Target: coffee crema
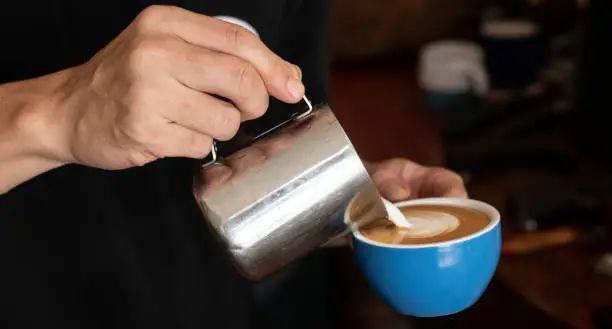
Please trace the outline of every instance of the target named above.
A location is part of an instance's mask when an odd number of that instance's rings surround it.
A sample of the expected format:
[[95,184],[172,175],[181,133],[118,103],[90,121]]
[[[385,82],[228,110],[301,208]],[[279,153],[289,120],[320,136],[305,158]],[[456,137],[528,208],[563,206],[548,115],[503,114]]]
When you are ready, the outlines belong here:
[[490,223],[490,219],[485,213],[472,209],[459,206],[449,205],[415,205],[413,206],[399,207],[404,215],[413,226],[409,228],[398,227],[386,218],[380,218],[360,228],[360,233],[365,237],[374,241],[389,244],[414,245],[449,241],[473,234],[483,229]]

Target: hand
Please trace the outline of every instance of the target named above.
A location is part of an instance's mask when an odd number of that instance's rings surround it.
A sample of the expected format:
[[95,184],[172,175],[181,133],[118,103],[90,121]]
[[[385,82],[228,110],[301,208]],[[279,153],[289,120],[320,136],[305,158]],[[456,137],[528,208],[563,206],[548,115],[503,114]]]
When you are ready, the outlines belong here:
[[[366,163],[366,167],[379,191],[382,197],[394,202],[402,201],[410,199],[433,197],[446,197],[467,198],[467,193],[462,178],[457,174],[447,169],[436,167],[426,167],[406,159],[396,158],[377,163]],[[342,237],[325,244],[329,247],[350,246],[352,241],[350,237]]]
[[[174,7],[153,6],[144,10],[120,35],[85,64],[68,70],[66,82],[60,86],[57,111],[51,115],[58,122],[54,124],[62,138],[55,152],[65,162],[73,162],[105,169],[119,169],[143,165],[162,157],[180,157],[203,158],[210,152],[212,139],[227,140],[234,136],[241,122],[261,116],[266,111],[270,95],[282,101],[294,103],[300,100],[304,92],[298,68],[275,55],[253,34],[239,26]],[[212,95],[220,96],[230,101],[222,100]]]
[[467,198],[467,193],[462,178],[457,174],[447,169],[436,167],[426,167],[405,159],[392,159],[378,163],[367,164],[368,170],[382,197],[394,202],[417,198],[438,197],[448,197]]

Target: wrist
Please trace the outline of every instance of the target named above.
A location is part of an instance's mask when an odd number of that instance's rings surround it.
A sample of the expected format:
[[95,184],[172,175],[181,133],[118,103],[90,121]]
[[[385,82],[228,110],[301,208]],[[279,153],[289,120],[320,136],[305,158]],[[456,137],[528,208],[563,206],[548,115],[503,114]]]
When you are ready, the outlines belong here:
[[62,97],[60,91],[68,79],[68,71],[63,71],[43,77],[6,84],[0,86],[0,130],[1,139],[6,142],[0,144],[1,155],[15,159],[23,159],[28,158],[33,159],[40,165],[44,165],[51,168],[60,166],[69,162],[65,123],[65,117],[60,108]]

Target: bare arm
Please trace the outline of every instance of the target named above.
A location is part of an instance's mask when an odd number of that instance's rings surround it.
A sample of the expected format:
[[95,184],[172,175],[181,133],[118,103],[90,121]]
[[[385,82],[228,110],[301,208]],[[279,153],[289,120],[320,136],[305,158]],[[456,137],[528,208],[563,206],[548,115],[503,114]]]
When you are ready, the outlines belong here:
[[[0,85],[0,194],[5,193],[26,180],[64,164],[73,163],[109,170],[116,170],[143,165],[164,157],[179,157],[202,158],[210,151],[212,140],[228,140],[235,134],[241,122],[259,117],[267,110],[270,95],[284,102],[297,103],[305,92],[297,68],[274,53],[255,35],[239,26],[175,7],[151,6],[141,12],[127,28],[89,61],[79,66],[40,78]],[[222,101],[213,95],[221,96],[231,102]]]
[[65,161],[62,157],[59,147],[62,143],[58,127],[62,119],[56,110],[62,97],[60,91],[63,85],[67,83],[67,70],[46,76],[34,79],[0,85],[0,196],[20,184],[40,174],[63,165]]

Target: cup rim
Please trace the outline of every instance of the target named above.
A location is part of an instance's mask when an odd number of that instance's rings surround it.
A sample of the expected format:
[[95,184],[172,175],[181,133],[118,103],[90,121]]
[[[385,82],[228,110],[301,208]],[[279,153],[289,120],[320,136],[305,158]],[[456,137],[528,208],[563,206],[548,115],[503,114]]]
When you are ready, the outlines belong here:
[[[450,205],[459,206],[479,211],[488,215],[490,219],[490,223],[482,229],[473,233],[459,238],[446,241],[428,243],[424,244],[404,245],[391,244],[374,241],[363,236],[356,227],[351,226],[351,230],[353,237],[365,243],[376,246],[395,249],[419,249],[435,247],[445,247],[471,240],[483,235],[492,230],[499,225],[501,216],[498,210],[494,207],[482,201],[471,199],[441,197],[437,198],[426,198],[402,201],[393,203],[396,207],[401,207],[419,205]],[[344,218],[347,223],[349,222],[348,213],[349,207],[345,212]]]

